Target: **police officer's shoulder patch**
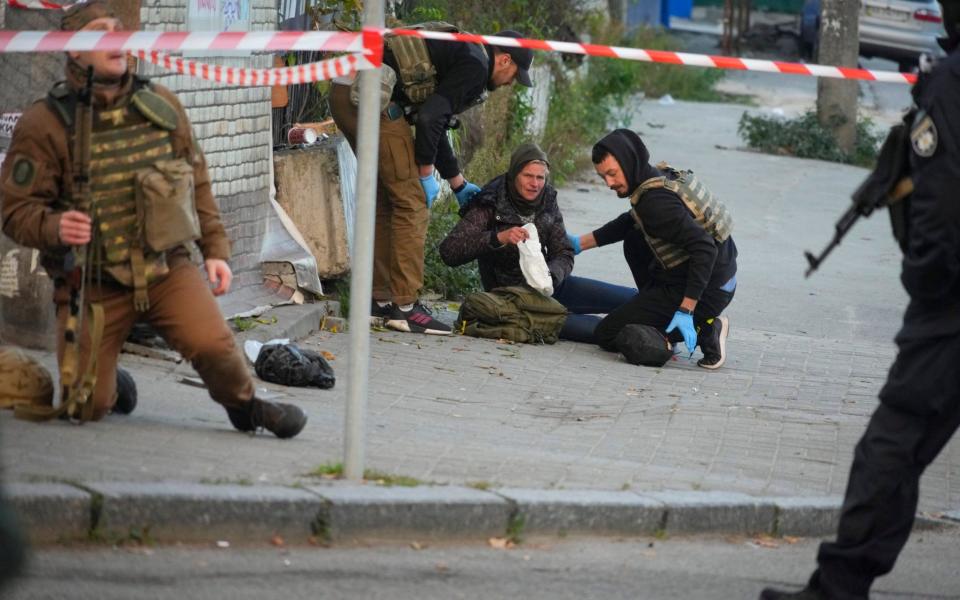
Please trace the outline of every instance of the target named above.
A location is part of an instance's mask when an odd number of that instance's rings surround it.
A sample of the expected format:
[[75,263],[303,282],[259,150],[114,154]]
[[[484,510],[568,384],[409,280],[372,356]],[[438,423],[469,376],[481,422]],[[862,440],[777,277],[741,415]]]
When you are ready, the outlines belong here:
[[938,145],[938,134],[936,126],[931,116],[921,111],[916,116],[910,133],[911,145],[913,150],[918,156],[926,158],[933,156],[937,149]]
[[21,188],[31,188],[37,172],[36,163],[29,157],[24,155],[20,155],[15,158],[10,177],[11,182]]

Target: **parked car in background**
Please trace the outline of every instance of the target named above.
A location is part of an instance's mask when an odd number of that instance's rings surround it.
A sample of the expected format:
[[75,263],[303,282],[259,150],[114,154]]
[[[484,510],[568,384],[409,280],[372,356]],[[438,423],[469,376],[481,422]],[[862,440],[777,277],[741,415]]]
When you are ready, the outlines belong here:
[[[944,53],[937,43],[937,38],[943,34],[941,10],[937,0],[861,0],[859,14],[859,51],[861,56],[886,58],[897,62],[901,71],[910,71],[917,67],[919,56],[924,53],[941,57]],[[820,14],[820,0],[806,0],[801,13],[799,38],[802,51],[807,58],[816,59],[819,48]]]

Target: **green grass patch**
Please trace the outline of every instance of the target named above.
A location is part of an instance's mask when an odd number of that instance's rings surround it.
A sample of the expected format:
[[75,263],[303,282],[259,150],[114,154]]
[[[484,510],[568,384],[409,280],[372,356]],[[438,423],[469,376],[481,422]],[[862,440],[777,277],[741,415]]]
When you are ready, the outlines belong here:
[[254,485],[253,481],[247,478],[232,479],[228,478],[219,477],[217,478],[202,478],[199,483],[211,485],[229,485],[250,486]]
[[491,482],[487,481],[475,481],[466,483],[467,487],[479,490],[484,491],[491,489],[495,485]]
[[523,533],[525,526],[525,516],[518,514],[513,514],[510,518],[506,532],[506,539],[514,544],[518,545],[522,543],[523,539]]
[[265,325],[276,324],[278,321],[277,317],[273,316],[269,317],[236,317],[230,320],[230,322],[237,331],[242,332],[248,331],[260,325]]
[[[407,476],[390,474],[372,469],[366,469],[364,472],[364,479],[382,486],[387,486],[414,487],[422,484],[423,482],[415,478]],[[343,464],[339,463],[326,463],[318,466],[305,475],[309,477],[317,477],[329,479],[338,479],[343,477]]]
[[809,111],[799,117],[788,119],[772,116],[758,115],[754,116],[744,113],[739,122],[738,131],[749,147],[766,153],[824,160],[867,167],[871,167],[875,164],[879,146],[883,139],[883,134],[875,133],[872,121],[868,118],[859,118],[856,127],[857,142],[853,152],[847,153],[840,150],[829,130],[820,124],[815,111]]

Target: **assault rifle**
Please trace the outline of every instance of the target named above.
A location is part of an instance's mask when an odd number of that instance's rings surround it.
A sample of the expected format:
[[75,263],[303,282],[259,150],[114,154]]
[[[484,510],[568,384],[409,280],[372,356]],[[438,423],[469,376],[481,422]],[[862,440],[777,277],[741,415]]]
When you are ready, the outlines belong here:
[[[69,312],[64,331],[65,351],[60,365],[63,404],[73,418],[77,403],[84,404],[84,409],[93,410],[89,396],[92,392],[92,384],[87,390],[85,384],[92,373],[80,373],[80,338],[83,332],[84,294],[89,276],[88,244],[73,247],[65,260],[66,274],[71,291],[69,303]],[[75,113],[71,200],[77,210],[89,214],[91,210],[92,198],[90,179],[91,138],[93,118],[92,102],[93,66],[87,68],[85,85],[78,93]],[[94,361],[97,349],[91,345],[89,361]]]
[[913,119],[913,110],[904,117],[903,122],[892,127],[881,148],[875,168],[861,184],[852,195],[852,204],[836,223],[833,238],[823,251],[816,256],[809,251],[804,253],[809,266],[805,274],[806,278],[819,268],[831,251],[840,244],[843,239],[860,217],[868,217],[877,209],[886,207],[890,208],[891,221],[895,237],[903,247],[906,239],[906,202],[901,202],[913,192],[913,182],[909,175],[909,168],[907,150],[909,146],[909,130],[908,125]]

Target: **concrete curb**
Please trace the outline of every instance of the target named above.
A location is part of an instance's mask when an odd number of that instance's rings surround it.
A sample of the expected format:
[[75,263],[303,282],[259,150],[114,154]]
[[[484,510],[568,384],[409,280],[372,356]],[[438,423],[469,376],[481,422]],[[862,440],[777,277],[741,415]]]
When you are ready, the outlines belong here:
[[[378,540],[458,540],[531,535],[607,535],[630,536],[708,533],[825,536],[833,534],[841,502],[840,498],[762,498],[727,492],[650,492],[571,490],[541,490],[510,488],[486,491],[454,486],[387,487],[341,483],[300,488],[273,486],[213,485],[182,482],[101,482],[93,483],[13,483],[6,492],[34,544],[45,544],[81,539],[114,541],[132,539],[163,542],[198,541],[264,542],[276,534],[294,544],[312,539],[345,543]],[[949,520],[922,518],[917,523],[922,527],[957,525]]]

